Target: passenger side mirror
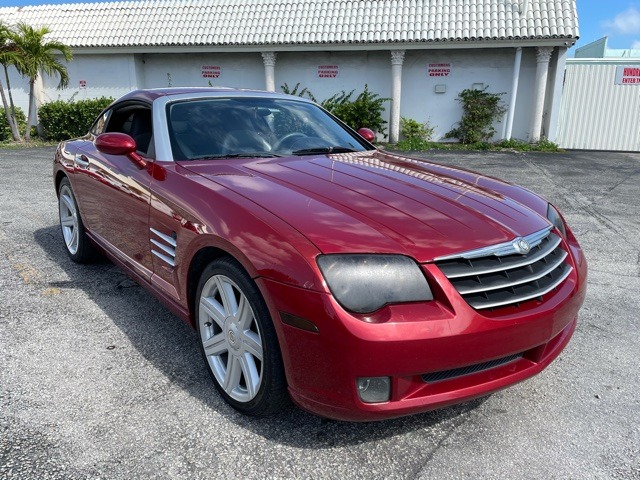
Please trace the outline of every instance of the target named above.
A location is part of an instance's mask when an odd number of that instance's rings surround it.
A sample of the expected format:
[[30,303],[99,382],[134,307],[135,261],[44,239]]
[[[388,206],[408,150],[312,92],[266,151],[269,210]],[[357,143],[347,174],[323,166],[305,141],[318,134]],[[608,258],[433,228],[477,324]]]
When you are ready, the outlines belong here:
[[375,134],[372,130],[368,128],[363,127],[359,129],[358,130],[358,134],[367,141],[372,143],[375,139]]
[[136,151],[137,147],[135,140],[127,134],[116,132],[100,134],[94,141],[95,148],[102,153],[109,155],[123,155],[128,157],[135,164],[142,168],[146,167],[147,163]]

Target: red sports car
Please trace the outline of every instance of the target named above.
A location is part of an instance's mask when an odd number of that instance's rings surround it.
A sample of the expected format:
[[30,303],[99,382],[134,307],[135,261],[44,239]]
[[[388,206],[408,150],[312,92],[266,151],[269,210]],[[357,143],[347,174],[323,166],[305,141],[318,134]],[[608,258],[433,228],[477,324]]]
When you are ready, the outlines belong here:
[[96,250],[103,252],[198,331],[203,356],[220,395],[237,410],[250,415],[266,415],[280,410],[289,400],[318,415],[344,420],[376,420],[426,411],[489,394],[539,373],[559,354],[571,337],[586,290],[587,264],[578,243],[555,206],[523,188],[481,175],[381,151],[370,144],[371,131],[355,132],[311,101],[282,94],[247,90],[183,88],[135,91],[116,101],[102,113],[86,136],[60,144],[54,160],[54,177],[63,236],[69,256],[78,263],[90,260]]

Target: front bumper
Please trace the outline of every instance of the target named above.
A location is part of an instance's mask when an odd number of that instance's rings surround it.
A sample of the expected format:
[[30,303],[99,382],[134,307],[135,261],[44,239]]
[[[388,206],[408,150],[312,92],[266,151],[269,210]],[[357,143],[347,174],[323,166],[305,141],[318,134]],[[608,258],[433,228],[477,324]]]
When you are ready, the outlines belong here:
[[[573,273],[557,290],[540,302],[533,300],[519,306],[492,312],[479,312],[468,306],[434,264],[423,266],[436,299],[430,302],[387,306],[370,316],[357,316],[343,310],[329,294],[302,289],[260,278],[259,285],[265,292],[279,337],[291,397],[301,407],[319,415],[339,420],[358,421],[379,420],[427,411],[484,396],[537,374],[556,358],[568,342],[575,330],[578,311],[586,294],[586,262],[578,247],[572,250]],[[391,376],[391,397],[388,402],[367,404],[361,401],[357,393],[356,377]],[[316,333],[280,321],[283,313],[306,319],[318,328]],[[514,355],[518,358],[492,368],[479,369],[473,367]],[[425,381],[424,374],[448,372],[454,374],[438,381]],[[461,367],[473,366],[462,373]]]

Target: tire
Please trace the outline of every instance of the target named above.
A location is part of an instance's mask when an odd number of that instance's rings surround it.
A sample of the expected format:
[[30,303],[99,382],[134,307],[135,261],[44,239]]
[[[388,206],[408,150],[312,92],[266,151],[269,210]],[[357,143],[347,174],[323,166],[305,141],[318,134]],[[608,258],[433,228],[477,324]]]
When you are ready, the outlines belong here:
[[81,263],[87,263],[94,259],[96,253],[95,248],[86,234],[85,229],[78,208],[76,199],[69,181],[66,177],[61,180],[58,191],[59,217],[61,230],[67,253],[74,262]]
[[226,402],[243,414],[260,417],[277,413],[289,404],[284,368],[275,329],[266,305],[256,284],[233,258],[223,257],[213,261],[204,269],[197,288],[195,314],[201,352],[216,387]]

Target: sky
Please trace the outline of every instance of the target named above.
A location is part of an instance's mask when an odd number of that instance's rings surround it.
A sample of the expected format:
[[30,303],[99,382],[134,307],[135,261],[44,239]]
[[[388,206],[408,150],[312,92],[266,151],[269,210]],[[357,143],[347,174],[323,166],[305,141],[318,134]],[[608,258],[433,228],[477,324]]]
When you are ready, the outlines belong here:
[[[623,49],[633,48],[640,49],[640,0],[577,0],[580,34],[580,38],[575,47],[570,50],[570,57],[575,49],[605,36],[609,37],[608,48]],[[93,0],[0,0],[0,6],[18,6],[65,3],[92,3]]]

